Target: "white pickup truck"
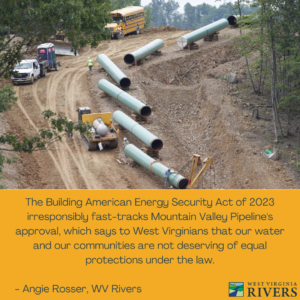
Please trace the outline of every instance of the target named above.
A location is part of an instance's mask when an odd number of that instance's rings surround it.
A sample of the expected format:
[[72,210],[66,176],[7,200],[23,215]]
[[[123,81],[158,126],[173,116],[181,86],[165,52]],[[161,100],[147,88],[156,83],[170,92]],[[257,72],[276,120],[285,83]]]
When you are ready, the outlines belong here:
[[17,64],[15,68],[14,67],[14,72],[16,72],[11,78],[13,84],[25,83],[29,83],[33,84],[36,79],[43,76],[47,76],[47,66],[44,64],[48,64],[48,62],[44,60],[41,64],[35,59],[26,59]]

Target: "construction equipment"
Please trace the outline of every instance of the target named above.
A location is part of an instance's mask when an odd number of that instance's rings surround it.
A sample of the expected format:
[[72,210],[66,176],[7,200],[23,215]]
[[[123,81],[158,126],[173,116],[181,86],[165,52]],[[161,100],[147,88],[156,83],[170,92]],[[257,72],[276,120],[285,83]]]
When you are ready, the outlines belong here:
[[117,82],[120,87],[124,89],[129,87],[131,85],[131,81],[130,80],[114,63],[104,54],[100,54],[97,56],[97,60],[99,63],[113,79]]
[[163,144],[162,140],[158,138],[142,126],[140,125],[125,114],[121,111],[115,111],[113,114],[113,119],[123,127],[125,128],[142,141],[149,147],[154,150],[158,151],[162,149],[163,148]]
[[[192,158],[191,157],[192,162],[192,166],[190,176],[188,183],[187,189],[192,189],[204,173],[206,169],[210,166],[210,168],[214,170],[214,167],[213,158],[205,158],[202,162],[201,157],[199,154],[194,154]],[[196,171],[198,166],[202,166],[202,167],[198,174],[196,176]]]
[[[58,31],[55,36],[53,43],[55,45],[56,53],[57,55],[70,56],[74,56],[75,54],[73,51],[72,50],[73,48],[71,43],[65,35],[66,34],[62,31]],[[75,55],[78,55],[78,52],[77,54]]]
[[91,109],[88,107],[79,107],[77,111],[78,111],[78,121],[81,121],[87,125],[89,129],[89,134],[81,134],[81,139],[86,148],[90,151],[99,149],[102,150],[101,147],[110,149],[118,147],[119,130],[116,130],[112,124],[111,113],[91,113]]
[[164,46],[164,44],[163,40],[159,39],[157,39],[151,42],[139,49],[135,51],[125,55],[124,60],[124,62],[128,64],[132,64],[139,61],[143,59],[147,56],[157,51]]
[[[152,158],[150,157],[142,151],[132,144],[128,144],[124,149],[125,154],[131,158],[139,164],[148,170],[152,173],[158,176],[163,179],[165,179],[165,173],[169,168],[163,165]],[[176,172],[172,170],[171,169],[172,173],[168,177],[168,181],[174,188],[181,189],[186,189],[188,182],[188,180]]]
[[114,85],[105,79],[103,79],[98,82],[98,88],[102,90],[107,94],[119,101],[131,109],[136,113],[142,116],[143,117],[149,117],[151,114],[151,108],[147,105],[138,100]]
[[178,38],[177,43],[179,47],[183,48],[192,43],[199,40],[211,35],[218,31],[219,31],[229,26],[229,22],[228,20],[224,18],[225,19],[220,19],[220,20],[194,31],[183,36]]

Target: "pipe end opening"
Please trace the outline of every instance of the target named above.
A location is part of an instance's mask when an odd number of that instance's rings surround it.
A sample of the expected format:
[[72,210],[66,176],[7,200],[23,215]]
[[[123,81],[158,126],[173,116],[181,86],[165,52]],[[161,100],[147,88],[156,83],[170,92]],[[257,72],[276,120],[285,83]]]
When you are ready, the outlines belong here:
[[129,87],[131,84],[131,82],[129,78],[125,77],[121,79],[120,82],[120,86],[123,88],[129,88]]
[[184,178],[180,180],[179,185],[179,189],[186,189],[188,185],[188,179]]
[[141,116],[145,117],[149,117],[151,114],[151,108],[148,106],[143,106],[141,110],[140,111]]
[[133,55],[131,54],[126,54],[124,58],[124,62],[128,64],[133,64],[135,60]]
[[229,25],[236,25],[236,22],[237,20],[235,16],[229,16],[227,19],[229,23]]
[[151,148],[156,151],[158,151],[162,149],[163,148],[163,144],[162,140],[158,139],[155,139],[151,144]]
[[183,37],[179,37],[177,41],[178,46],[182,48],[186,47],[188,43],[186,38],[182,36]]

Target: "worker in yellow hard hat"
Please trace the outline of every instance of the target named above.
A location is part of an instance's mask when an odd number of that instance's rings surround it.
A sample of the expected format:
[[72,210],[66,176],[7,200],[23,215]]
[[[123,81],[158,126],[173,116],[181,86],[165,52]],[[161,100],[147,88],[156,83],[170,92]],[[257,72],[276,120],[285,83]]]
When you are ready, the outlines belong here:
[[88,56],[88,61],[87,61],[90,73],[91,76],[92,74],[93,60],[89,57]]

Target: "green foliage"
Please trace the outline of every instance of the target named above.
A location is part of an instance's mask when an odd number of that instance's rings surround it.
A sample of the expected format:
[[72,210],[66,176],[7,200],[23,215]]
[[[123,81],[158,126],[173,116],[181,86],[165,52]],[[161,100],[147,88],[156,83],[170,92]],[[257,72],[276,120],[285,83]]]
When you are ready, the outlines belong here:
[[75,52],[79,48],[89,44],[93,47],[97,47],[102,40],[108,37],[106,29],[104,27],[110,19],[109,13],[110,5],[110,0],[71,0],[67,1],[55,0],[10,0],[8,1],[1,1],[0,18],[0,77],[9,78],[16,63],[32,51],[36,52],[36,45],[45,42],[59,30],[62,30],[71,42]]
[[129,6],[141,6],[141,0],[111,0],[111,9],[114,10],[123,8]]
[[[149,5],[151,7],[152,15],[152,20],[150,26],[170,25],[175,27],[182,28],[187,30],[192,29],[197,29],[201,27],[205,26],[222,18],[226,18],[235,13],[231,6],[224,4],[217,7],[204,3],[196,6],[192,6],[188,1],[184,7],[184,13],[182,14],[178,13],[179,4],[174,0],[153,0]],[[254,7],[250,7],[250,5],[244,5],[242,9],[242,14],[248,14],[253,12],[258,9]]]
[[[0,146],[0,150],[5,151],[14,151],[30,153],[34,151],[43,150],[47,150],[48,146],[55,141],[61,140],[63,135],[74,130],[83,133],[87,133],[86,125],[82,122],[77,123],[69,122],[66,117],[63,117],[49,110],[43,111],[44,118],[48,120],[50,129],[40,129],[39,134],[35,136],[23,137],[20,139],[11,133],[5,133],[2,135],[0,135],[0,145],[9,145],[10,147],[3,148],[3,146]],[[1,166],[5,160],[3,157],[0,161],[0,169],[1,171]],[[5,161],[10,163],[11,161]]]
[[[50,110],[43,111],[44,118],[49,121],[49,129],[40,129],[38,134],[35,136],[23,137],[20,139],[12,133],[5,133],[2,135],[0,135],[0,176],[2,171],[3,165],[6,163],[10,164],[16,161],[16,157],[9,158],[2,153],[6,151],[31,153],[34,151],[47,150],[51,149],[48,147],[53,143],[57,141],[61,141],[63,135],[74,130],[82,133],[89,134],[88,129],[84,123],[82,122],[77,123],[69,122],[66,117],[58,115]],[[10,93],[15,100],[14,92],[10,92]],[[6,86],[4,89],[8,90],[12,88]],[[1,103],[1,97],[0,100]]]
[[[109,0],[68,0],[64,1],[58,0],[11,0],[7,1],[1,1],[0,18],[0,78],[8,78],[12,75],[14,67],[18,61],[20,61],[28,54],[36,53],[36,46],[41,43],[46,42],[59,31],[63,31],[71,42],[75,53],[79,47],[83,47],[89,44],[93,47],[97,47],[101,41],[105,39],[109,36],[105,26],[110,20],[109,10],[111,9],[111,4]],[[16,161],[15,157],[10,158],[4,155],[5,152],[20,152],[31,153],[35,151],[48,150],[51,144],[62,139],[63,135],[73,130],[88,134],[85,124],[81,123],[75,124],[49,110],[43,113],[45,119],[49,120],[49,129],[41,129],[36,136],[32,136],[19,138],[12,133],[5,133],[0,136],[0,176],[5,163],[9,164]],[[4,112],[12,108],[17,99],[10,84],[0,90],[0,113]],[[140,1],[134,0],[130,2],[134,5],[141,3]],[[0,189],[6,187],[0,184]]]
[[145,8],[145,28],[148,28],[150,24],[152,19],[152,16],[151,7],[149,6]]
[[7,85],[2,89],[0,89],[0,113],[4,112],[5,111],[10,110],[17,100],[18,99],[14,96],[16,93],[12,88],[11,90],[11,85]]
[[[271,92],[271,97],[274,111],[275,129],[275,135],[277,135],[276,128],[278,128],[281,136],[284,136],[281,126],[281,119],[278,113],[278,109],[288,113],[289,119],[298,115],[300,110],[300,38],[298,33],[300,32],[300,1],[289,0],[287,1],[280,0],[276,1],[272,0],[254,0],[251,5],[256,6],[258,10],[247,18],[238,22],[243,29],[251,29],[242,32],[238,39],[239,41],[238,46],[244,54],[249,56],[253,55],[254,61],[250,67],[250,74],[253,78],[253,88],[256,94],[262,94],[264,87]],[[237,1],[242,5],[246,1]],[[259,56],[255,55],[259,52]]]

